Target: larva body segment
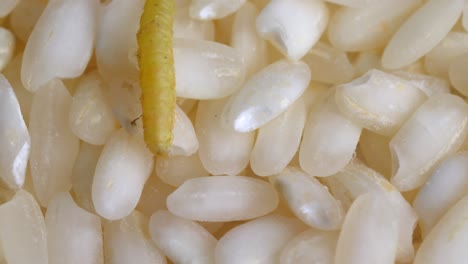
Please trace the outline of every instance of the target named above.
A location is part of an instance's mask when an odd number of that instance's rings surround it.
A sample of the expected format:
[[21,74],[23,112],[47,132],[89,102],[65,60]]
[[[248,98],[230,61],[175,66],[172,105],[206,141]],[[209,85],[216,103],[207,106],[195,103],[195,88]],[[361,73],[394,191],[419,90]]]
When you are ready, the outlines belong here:
[[140,28],[137,35],[138,49],[138,61],[140,69],[140,84],[142,92],[142,114],[144,133],[144,139],[149,149],[156,155],[166,155],[171,147],[173,138],[172,130],[174,125],[174,114],[176,106],[175,79],[174,61],[172,48],[173,34],[172,30],[173,26],[175,9],[175,2],[172,0],[146,0],[143,12],[140,21]]

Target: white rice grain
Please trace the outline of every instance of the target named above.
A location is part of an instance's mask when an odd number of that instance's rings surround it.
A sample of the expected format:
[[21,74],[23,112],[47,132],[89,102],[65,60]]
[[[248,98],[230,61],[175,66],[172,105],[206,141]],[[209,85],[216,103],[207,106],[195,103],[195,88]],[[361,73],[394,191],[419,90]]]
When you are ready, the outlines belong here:
[[331,95],[325,101],[312,110],[305,125],[303,137],[300,148],[299,155],[300,167],[310,175],[323,177],[331,175],[339,171],[350,161],[354,154],[361,132],[362,128],[343,115],[338,109]]
[[422,0],[394,0],[390,1],[380,1],[383,3],[358,8],[354,7],[343,7],[339,9],[333,15],[328,26],[328,36],[332,45],[341,50],[348,51],[364,51],[382,47],[387,43],[393,34],[413,11],[421,4]]
[[179,97],[195,99],[216,99],[228,96],[241,87],[245,77],[245,66],[241,57],[234,48],[216,42],[191,39],[183,39],[179,38],[174,40],[173,46],[174,48],[174,54],[176,78],[176,92]]
[[250,165],[255,174],[261,176],[269,176],[281,172],[290,162],[298,150],[307,114],[303,100],[299,99],[289,108],[283,113],[259,129],[255,144],[250,157]]
[[281,249],[285,246],[287,242],[297,234],[306,229],[298,220],[273,214],[253,220],[249,222],[240,225],[232,229],[220,239],[216,247],[215,256],[217,264],[228,264],[249,263],[264,264],[277,263]]
[[237,11],[247,0],[193,0],[190,5],[190,16],[195,19],[203,20],[207,20],[218,19],[223,18]]
[[429,0],[415,12],[404,23],[393,36],[386,47],[382,57],[382,64],[384,68],[391,69],[397,69],[408,65],[416,61],[426,54],[440,42],[448,33],[455,24],[460,16],[464,6],[464,0],[454,0],[450,1],[440,0]]
[[0,158],[0,177],[9,187],[14,189],[21,188],[24,184],[26,173],[26,169],[28,162],[30,153],[31,143],[29,132],[24,121],[18,101],[14,92],[9,82],[4,76],[0,74]]
[[260,13],[257,18],[256,23],[257,32],[265,39],[269,40],[276,48],[290,60],[299,60],[306,54],[319,39],[324,31],[328,21],[329,13],[328,8],[322,0],[290,0],[286,1],[270,1]]
[[250,76],[258,71],[262,68],[267,65],[268,53],[266,42],[265,40],[261,38],[257,32],[255,25],[255,20],[257,17],[259,12],[255,5],[249,2],[246,2],[235,15],[232,27],[232,35],[230,44],[241,56],[246,67],[246,76]]
[[296,216],[306,224],[312,227],[323,230],[335,230],[340,228],[344,217],[344,212],[341,205],[328,191],[320,182],[313,177],[308,175],[299,169],[293,167],[289,167],[275,176],[275,185],[280,194],[282,195],[289,206]]
[[420,218],[419,224],[423,236],[427,235],[432,228],[449,209],[468,192],[468,152],[462,152],[445,159],[436,169],[421,188],[414,201],[413,206],[417,212]]
[[464,32],[453,31],[449,32],[445,38],[425,56],[424,61],[424,65],[428,73],[441,77],[449,78],[449,67],[453,60],[464,53],[468,52],[468,33]]
[[396,213],[398,218],[398,243],[396,260],[404,263],[411,262],[414,256],[413,241],[413,231],[415,228],[418,217],[415,211],[398,190],[386,179],[381,175],[361,163],[357,160],[354,160],[341,171],[332,177],[341,185],[342,193],[348,196],[347,198],[355,199],[360,196],[367,193],[371,193],[384,196],[390,202]]
[[149,225],[150,234],[152,239],[155,243],[169,259],[175,263],[186,264],[214,264],[214,252],[217,241],[211,234],[196,222],[181,218],[173,215],[169,211],[162,210],[154,213],[151,217]]
[[71,188],[71,175],[74,163],[79,151],[79,140],[72,132],[68,124],[68,115],[72,98],[63,84],[60,80],[54,79],[35,93],[32,104],[29,126],[31,141],[30,168],[36,194],[39,201],[42,206],[47,206],[48,202],[54,194],[61,191],[66,192]]
[[434,167],[438,163],[448,155],[455,152],[461,145],[468,131],[468,106],[462,99],[454,95],[448,94],[438,94],[431,97],[422,105],[417,110],[392,139],[390,143],[390,148],[392,153],[393,169],[392,183],[401,191],[406,191],[415,189],[422,185],[427,178]]
[[370,70],[369,72],[351,82],[341,85],[336,88],[335,99],[337,105],[340,110],[354,122],[374,132],[387,136],[393,135],[403,124],[415,110],[415,109],[425,101],[426,97],[421,91],[408,82],[393,75],[377,70]]
[[48,264],[47,239],[47,231],[43,216],[40,207],[32,195],[24,190],[19,190],[11,200],[0,207],[0,237],[3,254],[7,263],[12,263],[25,264],[29,263],[42,264]]
[[54,78],[72,78],[82,75],[92,55],[94,40],[96,32],[96,24],[98,4],[96,0],[85,0],[81,1],[69,0],[57,0],[49,2],[41,16],[37,22],[29,38],[25,48],[21,73],[22,82],[25,88],[31,91],[35,91]]
[[174,20],[173,33],[175,38],[182,38],[197,39],[213,41],[215,33],[214,25],[213,21],[202,21],[194,19],[189,16],[189,8],[190,7],[186,6],[182,8],[176,8],[176,12]]
[[432,230],[423,241],[419,249],[415,259],[414,264],[432,264],[447,263],[460,264],[465,263],[468,258],[468,252],[465,246],[467,243],[468,231],[468,227],[466,219],[468,218],[468,196],[464,196],[461,200],[454,205],[442,218],[436,226]]
[[142,139],[135,136],[127,134],[125,130],[119,129],[112,134],[110,139],[106,143],[97,163],[92,188],[92,200],[97,213],[101,216],[109,220],[117,220],[129,215],[135,208],[140,198],[143,187],[153,168],[153,157],[150,151],[146,147]]
[[281,252],[279,264],[333,264],[334,262],[336,245],[338,238],[338,232],[333,232],[321,231],[313,229],[308,230],[303,232],[296,236],[288,242]]
[[398,239],[398,222],[397,215],[389,202],[385,197],[367,194],[359,197],[354,201],[346,216],[337,244],[335,261],[334,264],[394,264]]
[[103,254],[102,243],[101,221],[98,216],[91,214],[80,208],[76,205],[69,193],[58,193],[50,202],[45,217],[45,221],[47,229],[47,235],[49,258],[49,264],[60,264],[64,263],[75,264],[85,263],[100,264],[104,263]]
[[126,264],[130,263],[147,264],[166,264],[167,262],[165,257],[159,248],[158,249],[151,240],[148,228],[148,218],[138,211],[135,210],[128,216],[118,221],[106,221],[104,224],[104,237],[105,263],[114,264]]
[[69,124],[71,129],[77,137],[88,143],[96,145],[103,145],[115,129],[117,129],[117,120],[115,119],[110,106],[104,96],[104,83],[97,72],[91,72],[82,77],[74,94],[70,108]]
[[251,132],[243,133],[237,132],[230,128],[224,126],[221,117],[221,113],[226,104],[228,99],[218,99],[220,100],[201,101],[198,107],[195,125],[196,131],[199,141],[199,153],[200,159],[203,165],[208,172],[214,175],[220,175],[224,174],[231,175],[238,175],[248,165],[255,138],[255,133]]
[[225,123],[239,132],[248,132],[257,129],[281,114],[303,94],[309,83],[311,76],[311,72],[305,63],[301,62],[290,62],[286,60],[281,60],[269,65],[251,77],[237,93],[232,96],[223,111],[222,118]]
[[253,178],[242,176],[207,176],[188,180],[167,198],[167,206],[170,212],[178,216],[188,219],[200,221],[208,221],[219,222],[245,220],[263,216],[273,211],[278,206],[278,197],[273,187],[267,182]]

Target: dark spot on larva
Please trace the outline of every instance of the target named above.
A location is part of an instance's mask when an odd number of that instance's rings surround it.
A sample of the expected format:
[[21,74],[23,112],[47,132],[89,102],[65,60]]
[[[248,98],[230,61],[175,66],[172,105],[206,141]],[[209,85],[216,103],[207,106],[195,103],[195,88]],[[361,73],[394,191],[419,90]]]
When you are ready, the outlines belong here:
[[134,128],[136,126],[136,122],[143,116],[141,115],[131,121],[131,124]]

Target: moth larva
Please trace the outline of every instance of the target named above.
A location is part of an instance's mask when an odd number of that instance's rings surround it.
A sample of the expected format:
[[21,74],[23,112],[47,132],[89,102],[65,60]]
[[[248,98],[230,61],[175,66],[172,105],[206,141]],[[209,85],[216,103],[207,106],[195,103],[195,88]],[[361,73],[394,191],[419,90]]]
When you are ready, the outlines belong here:
[[142,92],[142,117],[144,133],[144,139],[148,147],[155,155],[160,154],[164,155],[168,153],[172,144],[173,136],[172,130],[174,125],[174,116],[176,105],[174,60],[172,48],[173,36],[173,25],[175,9],[175,0],[146,0],[140,22],[140,28],[137,35],[138,49],[138,62],[140,70],[140,84]]

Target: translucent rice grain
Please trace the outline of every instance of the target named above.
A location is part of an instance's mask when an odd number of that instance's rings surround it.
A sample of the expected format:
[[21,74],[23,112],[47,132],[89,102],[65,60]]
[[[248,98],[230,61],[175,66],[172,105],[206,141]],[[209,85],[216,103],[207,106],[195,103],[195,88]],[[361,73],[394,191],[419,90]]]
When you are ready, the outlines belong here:
[[94,206],[92,200],[92,184],[94,176],[96,166],[97,162],[102,150],[102,146],[97,146],[89,144],[85,142],[81,142],[78,155],[75,162],[72,173],[72,188],[73,194],[77,204],[84,209],[90,212],[94,213]]
[[74,163],[78,153],[79,147],[79,140],[72,132],[68,124],[68,115],[72,98],[63,84],[60,80],[52,80],[39,91],[35,93],[32,104],[29,126],[31,142],[30,167],[36,195],[41,205],[46,207],[50,199],[56,193],[62,191],[66,192],[71,188],[71,175]]
[[422,187],[415,199],[413,205],[420,218],[419,224],[424,237],[432,228],[449,209],[468,192],[468,152],[462,152],[448,158],[442,162]]
[[0,28],[0,72],[2,71],[11,60],[13,57],[15,49],[16,41],[15,42],[15,37],[11,31],[5,28],[1,27]]
[[338,237],[338,232],[331,232],[321,231],[313,229],[308,230],[303,232],[296,236],[288,242],[281,252],[279,264],[334,264],[335,250]]
[[373,169],[387,178],[390,178],[392,171],[391,154],[389,146],[390,138],[377,134],[365,129],[362,132],[359,143],[359,149],[363,156],[364,161],[369,167]]
[[337,244],[335,264],[340,264],[391,264],[395,263],[395,257],[397,249],[398,235],[398,217],[391,205],[384,197],[376,195],[367,194],[359,197],[355,200],[346,216]]
[[230,95],[242,85],[245,75],[245,66],[240,56],[235,49],[219,43],[208,41],[189,39],[175,39],[173,44],[176,76],[176,88],[177,96],[185,98],[198,99],[215,99],[224,97]]
[[435,94],[442,93],[450,93],[450,83],[446,79],[440,78],[434,76],[416,73],[405,71],[397,71],[392,73],[408,82],[419,89],[429,97]]
[[129,215],[136,206],[140,198],[143,187],[153,168],[153,157],[141,138],[128,134],[124,129],[119,129],[113,133],[107,142],[100,156],[96,166],[92,189],[92,200],[97,213],[101,216],[109,220],[117,220]]
[[163,210],[167,209],[166,204],[166,200],[169,195],[175,190],[175,188],[163,182],[155,175],[151,175],[145,184],[143,191],[138,204],[137,209],[147,216],[151,216],[152,214],[158,210]]
[[421,4],[422,0],[395,0],[391,1],[382,1],[382,3],[377,5],[363,7],[359,8],[347,7],[340,8],[332,17],[328,28],[328,36],[332,45],[341,50],[348,51],[364,51],[382,47],[388,42],[392,35],[411,13],[415,9]]
[[221,112],[227,102],[227,99],[219,99],[221,100],[201,101],[198,107],[195,125],[196,131],[199,141],[199,153],[200,159],[203,165],[208,172],[215,175],[218,174],[236,175],[242,171],[248,164],[251,152],[254,142],[255,132],[240,133],[224,126],[221,119]]
[[439,94],[431,97],[421,106],[403,126],[393,138],[390,143],[390,148],[392,153],[393,169],[392,183],[401,191],[406,191],[415,189],[423,184],[434,167],[436,165],[448,155],[460,148],[467,133],[468,129],[468,107],[462,99],[456,96],[449,94]]
[[137,211],[133,211],[130,215],[119,221],[105,221],[104,229],[105,263],[112,264],[126,264],[130,263],[147,264],[166,264],[167,262],[164,255],[154,244],[151,240],[148,230],[148,219],[144,215]]
[[104,80],[108,82],[116,76],[137,76],[138,72],[135,64],[130,62],[129,57],[130,52],[132,56],[136,56],[137,46],[137,41],[136,36],[139,26],[140,17],[143,9],[144,0],[136,0],[132,1],[122,0],[113,0],[100,8],[96,39],[96,60],[99,71]]
[[22,83],[29,91],[35,91],[40,87],[55,78],[72,78],[82,75],[91,57],[93,50],[94,39],[96,31],[96,23],[98,4],[96,0],[85,0],[81,1],[69,0],[58,0],[56,1],[49,1],[47,6],[35,26],[29,38],[24,52],[22,69],[21,74]]
[[8,15],[16,7],[20,1],[21,0],[2,0],[2,2],[0,4],[0,17],[4,17]]
[[290,208],[299,219],[309,226],[324,230],[335,230],[340,228],[344,215],[343,208],[320,182],[313,177],[308,175],[297,168],[289,167],[275,177],[275,185],[277,189],[283,196]]
[[365,52],[360,52],[355,59],[353,63],[355,70],[357,76],[360,76],[373,69],[380,69],[382,68],[381,64],[380,55],[377,51],[363,51]]
[[1,73],[7,78],[13,89],[19,103],[23,117],[26,123],[29,123],[30,110],[32,104],[33,94],[24,88],[23,84],[22,86],[20,75],[22,58],[22,54],[18,54],[5,68]]
[[9,20],[11,29],[15,35],[17,37],[24,43],[26,43],[28,38],[41,14],[46,5],[46,1],[42,0],[30,0],[28,1],[19,1],[19,3],[10,15]]
[[214,252],[217,241],[209,232],[196,222],[184,219],[173,215],[169,211],[161,210],[163,211],[158,211],[151,216],[149,228],[152,239],[155,243],[169,259],[175,263],[208,264],[214,264]]
[[211,176],[207,177],[201,177],[188,180],[167,198],[167,206],[170,212],[178,216],[188,219],[200,221],[210,221],[219,222],[243,220],[251,219],[265,215],[273,211],[278,206],[278,197],[273,187],[268,183],[264,181],[248,177],[240,176]]
[[25,180],[26,170],[30,153],[31,141],[29,133],[22,115],[19,103],[13,90],[9,82],[4,76],[0,74],[0,177],[4,183],[6,183],[8,187],[14,189],[21,188],[23,185]]
[[305,125],[303,137],[299,153],[300,167],[310,175],[315,176],[329,176],[339,171],[350,161],[354,154],[361,132],[362,128],[354,123],[342,114],[338,109],[332,98],[328,98],[318,106],[313,109]]
[[[411,262],[414,256],[413,241],[413,233],[418,217],[415,211],[398,190],[387,180],[382,176],[376,172],[357,161],[353,160],[347,167],[331,178],[338,181],[337,186],[341,183],[342,193],[350,198],[354,199],[363,194],[372,193],[385,196],[392,205],[398,217],[398,224],[399,234],[398,241],[397,260],[404,263]],[[336,192],[332,189],[332,192],[336,198]]]
[[309,67],[312,73],[312,81],[315,81],[330,84],[340,84],[351,80],[355,74],[353,66],[348,59],[346,53],[322,42],[318,42],[303,58],[303,60]]
[[47,230],[47,235],[49,259],[49,264],[57,264],[68,263],[72,264],[87,263],[99,264],[104,262],[103,257],[102,240],[101,221],[98,216],[91,214],[80,208],[76,204],[68,193],[58,193],[49,204],[45,219]]
[[404,23],[393,36],[385,49],[382,58],[382,64],[384,68],[391,69],[401,68],[414,62],[426,54],[438,44],[448,33],[455,24],[460,16],[462,12],[464,4],[464,0],[454,0],[449,2],[442,0],[429,0],[415,12]]
[[173,129],[173,140],[172,145],[169,151],[169,155],[176,156],[178,155],[187,156],[193,155],[199,148],[199,144],[195,130],[190,120],[184,112],[178,107],[176,107],[175,116],[175,123]]
[[182,156],[164,157],[162,156],[157,158],[155,166],[156,175],[164,182],[172,186],[178,187],[184,183],[188,179],[200,177],[205,176],[209,174],[204,168],[197,153],[190,156]]
[[238,132],[248,132],[257,129],[281,114],[301,96],[308,86],[311,76],[310,70],[304,62],[290,62],[285,60],[281,60],[269,65],[251,77],[237,93],[231,97],[224,109],[222,114],[223,121]]
[[468,52],[468,33],[464,32],[459,32],[453,31],[448,33],[446,37],[434,48],[426,55],[424,61],[424,65],[428,73],[441,77],[448,78],[449,67],[453,60],[464,53]]
[[266,65],[268,60],[267,47],[266,42],[258,34],[255,27],[255,20],[258,15],[258,11],[254,4],[246,2],[235,15],[232,27],[232,34],[230,46],[234,48],[241,56],[246,67],[246,75],[249,76],[256,72]]
[[413,113],[415,109],[425,101],[426,95],[408,82],[393,75],[377,70],[372,70],[349,83],[344,84],[337,87],[335,95],[336,104],[341,111],[352,120],[358,124],[374,132],[387,136],[393,135],[409,117]]
[[299,60],[306,54],[319,39],[324,31],[328,22],[329,12],[325,3],[321,0],[291,0],[287,1],[270,1],[260,13],[256,21],[257,32],[265,39],[269,40],[275,47],[289,59],[294,60]]
[[176,12],[174,20],[173,31],[174,37],[179,38],[184,38],[206,40],[214,41],[214,33],[215,35],[214,27],[214,23],[211,21],[202,21],[193,19],[189,15],[189,10],[188,6],[187,6],[180,9],[176,8]]
[[303,225],[298,220],[277,215],[268,215],[240,225],[232,229],[223,236],[219,241],[216,247],[215,256],[217,264],[227,264],[250,263],[263,264],[278,263],[279,259],[279,255],[282,249],[287,243],[292,238],[297,234],[305,229]]
[[109,137],[112,132],[117,128],[117,120],[115,119],[110,106],[104,96],[104,84],[96,71],[83,76],[73,97],[70,109],[69,121],[70,127],[76,136],[88,143],[96,145],[103,145]]
[[279,173],[287,166],[294,156],[298,149],[300,142],[307,114],[303,100],[299,99],[289,108],[283,113],[259,129],[255,144],[250,157],[250,165],[255,174],[261,176],[268,176]]
[[3,254],[7,263],[18,264],[27,264],[31,263],[40,264],[48,264],[47,239],[47,231],[41,209],[32,195],[23,190],[19,190],[12,200],[0,206],[0,236]]
[[195,19],[204,20],[210,20],[223,18],[237,11],[247,0],[193,0],[190,5],[190,16]]
[[423,241],[419,249],[415,259],[414,264],[431,264],[446,263],[461,264],[465,263],[468,258],[468,252],[466,249],[466,245],[468,242],[468,228],[466,219],[468,218],[468,196],[464,196],[461,200],[454,205],[442,218]]
[[466,70],[466,66],[468,62],[468,53],[466,53],[454,59],[453,60],[449,67],[449,76],[451,84],[453,85],[456,90],[465,96],[468,96],[468,77],[465,72]]

